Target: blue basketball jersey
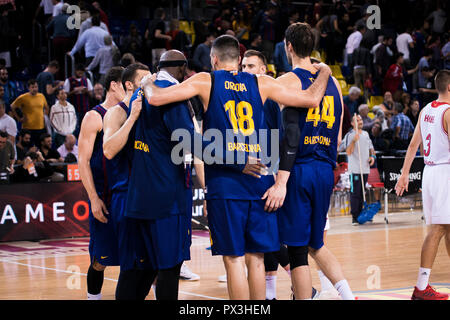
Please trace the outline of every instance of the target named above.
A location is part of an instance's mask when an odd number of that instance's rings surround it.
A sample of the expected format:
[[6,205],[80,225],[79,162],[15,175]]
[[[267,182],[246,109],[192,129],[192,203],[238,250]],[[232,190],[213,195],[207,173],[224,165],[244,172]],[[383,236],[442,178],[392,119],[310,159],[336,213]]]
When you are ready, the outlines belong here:
[[[240,160],[249,155],[260,157],[262,152],[269,153],[262,148],[270,148],[268,141],[262,141],[259,130],[266,129],[269,137],[268,128],[264,113],[264,109],[258,86],[257,76],[243,72],[233,72],[221,70],[211,73],[211,90],[209,106],[204,115],[204,134],[210,129],[218,130],[222,134],[223,152],[235,161]],[[239,171],[228,167],[205,163],[205,176],[207,188],[206,199],[226,199],[257,200],[261,198],[264,193],[274,182],[273,176],[263,176],[259,179],[246,175]]]
[[[110,160],[106,160],[106,165],[108,180],[108,184],[109,188],[113,191],[126,191],[128,187],[129,176],[131,164],[131,157],[132,151],[131,147],[132,143],[131,139],[129,138],[127,143],[124,147],[114,158]],[[128,117],[128,107],[122,102],[120,102],[119,105],[126,112]]]
[[[179,142],[171,141],[172,131],[181,128],[188,130],[193,136],[194,128],[187,104],[183,102],[157,107],[150,105],[147,99],[143,99],[142,111],[136,123],[135,128],[133,145],[134,149],[129,183],[126,216],[138,219],[159,219],[174,215],[191,213],[191,208],[187,209],[192,200],[191,182],[187,180],[190,176],[190,167],[184,168],[184,164],[176,164],[172,161],[171,154],[173,147]],[[155,85],[162,87],[168,87],[174,84],[166,80],[156,80]],[[133,101],[143,94],[143,90],[137,90],[130,101],[130,110]]]
[[[98,131],[96,138],[90,161],[90,165],[93,177],[94,184],[98,195],[104,201],[109,201],[110,193],[109,185],[106,166],[107,159],[105,157],[103,153],[103,129],[99,133]],[[102,122],[107,110],[100,105],[98,105],[91,109],[98,112],[102,118]]]
[[[304,109],[298,109],[300,113],[299,125],[301,134],[299,145],[296,158],[296,163],[304,163],[313,160],[322,160],[328,162],[334,167],[336,166],[337,156],[337,143],[340,126],[340,121],[343,110],[339,92],[332,78],[330,76],[325,94],[320,105],[316,108]],[[301,80],[302,86],[302,90],[306,90],[313,82],[319,73],[314,74],[304,69],[297,68],[292,71]]]
[[264,110],[267,124],[270,129],[280,129],[281,125],[281,115],[280,108],[277,102],[274,101],[270,99],[267,99],[264,105]]

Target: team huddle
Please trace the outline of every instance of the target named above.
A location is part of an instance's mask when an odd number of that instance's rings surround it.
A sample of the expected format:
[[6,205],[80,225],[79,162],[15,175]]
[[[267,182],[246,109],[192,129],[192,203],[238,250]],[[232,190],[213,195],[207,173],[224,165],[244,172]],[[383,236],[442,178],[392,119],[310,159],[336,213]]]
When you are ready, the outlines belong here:
[[[265,75],[265,58],[255,50],[244,54],[241,70],[239,43],[236,38],[226,35],[217,38],[212,45],[211,62],[214,72],[198,73],[184,81],[187,61],[181,51],[169,50],[160,57],[157,74],[152,75],[144,64],[132,64],[126,68],[114,67],[106,75],[106,97],[103,103],[91,109],[83,119],[79,140],[79,165],[82,181],[90,199],[90,246],[91,264],[88,271],[88,299],[100,299],[105,266],[121,266],[115,295],[118,300],[145,300],[156,278],[155,296],[158,300],[177,299],[180,269],[183,262],[190,259],[192,204],[192,167],[205,190],[212,254],[223,256],[230,299],[266,299],[266,261],[271,253],[283,252],[289,262],[293,296],[297,299],[311,299],[314,295],[308,259],[308,254],[314,259],[323,277],[327,278],[343,300],[355,299],[338,261],[324,244],[324,236],[328,226],[327,214],[334,185],[334,170],[341,137],[343,106],[341,90],[329,67],[311,62],[314,39],[310,26],[304,23],[295,23],[286,30],[286,53],[294,70],[276,79]],[[174,161],[174,133],[183,130],[190,142],[182,145],[194,146],[196,141],[201,141],[201,148],[181,148],[177,154],[183,162]],[[280,158],[270,163],[261,162],[260,154],[275,144]],[[203,115],[202,128],[197,123],[193,106],[195,96],[201,102]],[[268,147],[261,132],[280,129],[279,139],[271,139]],[[449,119],[448,104],[441,104],[439,116]],[[202,161],[206,153],[214,154],[215,162]],[[440,161],[449,165],[450,159],[449,150]],[[221,133],[214,140],[208,137],[210,132]],[[442,121],[443,129],[448,131],[448,125]],[[447,73],[446,80],[448,89],[450,81]]]

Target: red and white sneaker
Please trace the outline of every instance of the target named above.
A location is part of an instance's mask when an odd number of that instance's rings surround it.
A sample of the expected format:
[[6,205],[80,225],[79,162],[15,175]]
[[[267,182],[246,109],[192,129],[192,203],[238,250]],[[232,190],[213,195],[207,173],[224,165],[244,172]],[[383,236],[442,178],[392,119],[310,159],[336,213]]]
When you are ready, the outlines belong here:
[[420,291],[416,286],[412,295],[411,300],[448,300],[449,296],[449,294],[444,293],[440,293],[434,290],[435,289],[428,284],[428,285],[424,290]]

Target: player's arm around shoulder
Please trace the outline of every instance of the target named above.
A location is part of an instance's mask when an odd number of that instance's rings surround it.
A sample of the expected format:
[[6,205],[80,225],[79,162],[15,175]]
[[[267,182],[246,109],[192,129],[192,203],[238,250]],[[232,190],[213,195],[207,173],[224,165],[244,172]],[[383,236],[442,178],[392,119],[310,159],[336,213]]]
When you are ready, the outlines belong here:
[[[107,159],[111,159],[124,147],[121,144],[122,139],[123,140],[127,141],[129,132],[131,129],[126,132],[120,132],[121,127],[124,125],[127,120],[127,115],[125,110],[121,107],[117,105],[108,110],[105,115],[103,121],[103,129],[104,133],[103,140],[103,150],[104,154]],[[142,106],[136,106],[138,109]]]
[[290,72],[276,79],[266,76],[261,76],[258,78],[258,82],[263,99],[271,99],[283,105],[295,107],[308,108],[314,108],[319,105],[325,92],[331,71],[329,67],[324,64],[314,65],[320,71],[319,75],[312,85],[306,90],[301,90],[300,81],[295,75],[294,73]]
[[202,101],[206,112],[206,107],[209,102],[209,99],[211,87],[211,75],[205,72],[201,72],[184,81],[181,83],[165,88],[161,88],[155,85],[156,76],[154,75],[143,80],[142,87],[143,87],[145,96],[149,104],[156,106],[162,106],[171,103],[187,100],[198,95]]

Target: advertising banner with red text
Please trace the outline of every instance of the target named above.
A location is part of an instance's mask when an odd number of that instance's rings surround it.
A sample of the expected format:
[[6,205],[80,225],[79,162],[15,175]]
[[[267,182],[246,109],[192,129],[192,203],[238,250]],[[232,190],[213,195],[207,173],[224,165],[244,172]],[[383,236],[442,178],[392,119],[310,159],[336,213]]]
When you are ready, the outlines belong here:
[[81,182],[62,182],[60,183],[40,183],[0,185],[0,241],[14,241],[29,240],[52,239],[89,236],[89,225],[88,218],[89,212],[88,199]]

